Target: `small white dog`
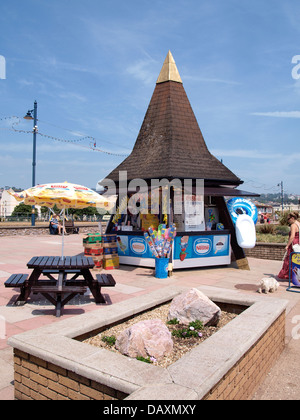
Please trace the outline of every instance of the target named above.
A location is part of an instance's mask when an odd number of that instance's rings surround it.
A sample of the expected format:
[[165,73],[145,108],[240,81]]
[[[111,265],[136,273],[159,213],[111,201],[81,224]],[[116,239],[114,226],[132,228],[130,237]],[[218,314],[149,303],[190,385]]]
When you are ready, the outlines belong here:
[[259,293],[263,293],[261,292],[268,293],[268,292],[272,293],[278,290],[279,284],[276,280],[275,278],[263,278],[261,281],[260,286],[258,290]]

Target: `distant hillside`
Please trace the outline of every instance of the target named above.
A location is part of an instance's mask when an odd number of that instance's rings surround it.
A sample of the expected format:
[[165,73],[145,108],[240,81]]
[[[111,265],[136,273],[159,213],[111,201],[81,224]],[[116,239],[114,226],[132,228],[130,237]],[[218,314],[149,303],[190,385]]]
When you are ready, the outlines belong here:
[[[280,193],[269,193],[267,194],[261,194],[259,198],[258,199],[259,202],[264,203],[281,203],[282,198]],[[284,194],[283,199],[284,203],[288,204],[292,203],[293,204],[300,204],[300,197],[296,195],[288,194]]]

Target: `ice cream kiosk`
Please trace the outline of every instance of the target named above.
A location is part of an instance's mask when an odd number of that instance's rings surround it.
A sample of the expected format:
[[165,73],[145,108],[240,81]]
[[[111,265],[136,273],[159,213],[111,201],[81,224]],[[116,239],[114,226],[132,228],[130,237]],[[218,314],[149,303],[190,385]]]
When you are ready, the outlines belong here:
[[[149,229],[155,231],[163,247],[167,242],[165,230],[175,225],[176,230],[170,255],[174,269],[194,267],[229,265],[233,257],[240,269],[249,269],[243,248],[239,245],[234,220],[226,202],[232,198],[243,200],[245,196],[257,196],[257,194],[249,193],[236,188],[243,182],[222,163],[209,152],[186,94],[172,54],[169,51],[158,78],[154,91],[134,147],[130,155],[105,178],[116,184],[117,204],[116,213],[111,216],[106,233],[116,233],[120,263],[139,266],[154,267],[155,257],[145,236]],[[246,213],[243,206],[240,202],[239,211]],[[107,188],[106,181],[101,180],[102,187]],[[120,175],[126,175],[126,181],[120,179]],[[168,212],[163,208],[167,202]],[[184,186],[188,180],[188,189]],[[167,188],[167,195],[163,195]],[[158,185],[153,180],[158,180]]]
[[[119,207],[120,213],[113,216],[110,221],[107,232],[116,234],[118,247],[119,259],[121,264],[149,267],[155,267],[155,257],[145,237],[145,233],[153,231],[158,232],[163,227],[176,226],[176,233],[172,246],[172,252],[170,258],[174,270],[179,269],[195,267],[218,266],[230,264],[235,250],[237,256],[245,258],[243,248],[239,247],[236,237],[236,231],[224,198],[220,196],[205,196],[197,197],[190,195],[190,201],[184,201],[184,212],[180,214],[163,215],[163,213],[157,214],[144,214],[132,215],[130,210],[122,214],[122,208]],[[243,208],[244,203],[251,203],[243,198],[239,208]],[[240,268],[241,258],[235,258]],[[233,190],[237,193],[249,194],[241,191]],[[199,207],[196,214],[195,207]],[[230,188],[227,193],[233,192]],[[155,246],[155,237],[152,242]]]

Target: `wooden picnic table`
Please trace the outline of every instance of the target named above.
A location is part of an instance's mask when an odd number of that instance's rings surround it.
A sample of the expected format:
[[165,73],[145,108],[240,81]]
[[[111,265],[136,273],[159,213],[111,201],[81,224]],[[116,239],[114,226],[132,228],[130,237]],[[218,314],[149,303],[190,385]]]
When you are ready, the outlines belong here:
[[81,256],[67,257],[47,256],[35,256],[27,263],[27,267],[33,270],[30,276],[19,274],[12,275],[5,283],[5,287],[21,287],[21,292],[16,303],[25,305],[31,293],[40,293],[56,307],[56,317],[61,316],[61,311],[65,304],[78,294],[84,294],[88,287],[93,295],[96,303],[105,303],[105,299],[101,293],[101,287],[106,286],[111,287],[115,285],[115,281],[111,275],[96,275],[95,279],[90,271],[94,266],[94,262],[91,257]]

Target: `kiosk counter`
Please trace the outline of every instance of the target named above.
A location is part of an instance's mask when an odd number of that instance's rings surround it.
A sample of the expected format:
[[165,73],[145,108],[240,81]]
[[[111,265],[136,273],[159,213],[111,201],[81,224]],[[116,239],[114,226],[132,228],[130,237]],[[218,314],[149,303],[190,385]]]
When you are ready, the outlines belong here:
[[[231,261],[231,257],[230,234],[229,230],[219,230],[221,231],[177,232],[172,249],[172,257],[173,269],[210,266],[219,265],[228,265]],[[120,263],[124,264],[149,267],[155,267],[155,259],[144,237],[143,232],[139,231],[117,231],[117,240]]]

